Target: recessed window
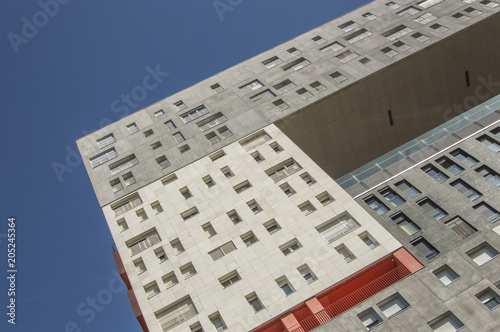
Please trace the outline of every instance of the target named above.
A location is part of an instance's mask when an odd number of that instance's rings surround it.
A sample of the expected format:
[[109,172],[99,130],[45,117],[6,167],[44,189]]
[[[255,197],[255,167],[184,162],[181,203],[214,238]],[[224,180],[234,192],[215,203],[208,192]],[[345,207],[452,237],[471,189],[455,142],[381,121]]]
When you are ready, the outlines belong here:
[[209,189],[210,188],[212,187],[215,186],[215,182],[214,181],[211,177],[212,176],[206,176],[202,179]]
[[190,325],[190,331],[193,332],[204,332],[204,331],[200,323],[198,322],[192,325]]
[[338,51],[339,50],[344,48],[346,47],[342,44],[338,42],[333,42],[321,48],[320,49],[321,52],[326,52],[331,50],[334,52]]
[[397,8],[401,7],[401,5],[392,1],[387,3],[386,2],[386,6],[387,6],[393,9],[397,9]]
[[163,169],[169,167],[171,165],[167,158],[164,155],[156,159],[156,161],[160,167],[161,168]]
[[180,267],[181,274],[183,275],[184,279],[188,279],[197,274],[197,272],[195,268],[191,262]]
[[179,148],[180,153],[184,153],[188,151],[189,149],[190,151],[190,149],[189,145],[185,144],[187,145],[184,145],[180,147]]
[[161,263],[162,263],[168,260],[168,258],[164,251],[163,247],[161,247],[159,248],[154,250],[155,255],[159,261]]
[[318,35],[318,36],[313,37],[312,40],[316,42],[316,43],[321,45],[322,44],[326,42],[326,40],[322,37]]
[[191,110],[180,115],[180,117],[184,123],[188,123],[210,112],[204,105],[201,105]]
[[375,309],[371,308],[357,315],[358,317],[366,328],[370,330],[382,323],[383,323],[383,321],[380,317],[374,310]]
[[296,291],[290,282],[286,277],[287,276],[283,276],[275,280],[278,285],[282,290],[284,293],[286,297]]
[[207,223],[202,226],[202,227],[204,231],[208,236],[209,238],[215,236],[217,233],[211,224],[212,223]]
[[115,137],[112,133],[101,138],[96,141],[97,143],[98,148],[100,149],[113,143],[117,141]]
[[352,60],[360,56],[359,55],[359,54],[351,50],[348,50],[336,56],[337,60],[341,61],[343,63],[347,63]]
[[282,94],[290,90],[292,90],[297,86],[295,83],[288,79],[285,80],[273,86],[278,92],[278,93]]
[[151,203],[151,207],[156,213],[157,214],[163,212],[163,209],[161,205],[158,201],[154,201],[156,202]]
[[215,84],[210,87],[213,91],[213,92],[217,94],[225,90],[224,89],[220,84],[219,84],[217,83]]
[[125,231],[125,230],[129,229],[128,225],[125,219],[123,218],[119,220],[118,219],[117,224],[121,232]]
[[217,160],[225,156],[226,154],[224,150],[220,150],[216,152],[210,155],[209,154],[209,158],[213,161]]
[[137,183],[136,182],[135,178],[131,172],[130,172],[123,175],[122,176],[123,180],[125,184],[125,186],[129,186],[135,183]]
[[179,239],[176,239],[170,242],[172,248],[176,255],[177,255],[185,251],[185,250],[182,244]]
[[432,165],[430,164],[429,164],[421,168],[425,172],[435,180],[440,183],[441,183],[447,180],[449,177]]
[[166,289],[168,289],[174,286],[179,283],[179,282],[174,272],[173,271],[162,277],[162,280],[164,284]]
[[404,51],[410,49],[412,49],[410,48],[412,47],[407,44],[401,41],[396,41],[398,42],[393,43],[393,46],[397,47],[400,50]]
[[393,316],[402,311],[410,306],[408,302],[398,293],[396,293],[387,299],[377,304],[377,305],[382,311],[385,316],[389,318],[393,317]]
[[226,178],[228,179],[234,176],[234,174],[228,166],[226,166],[222,168],[221,171]]
[[306,216],[312,213],[317,210],[314,206],[313,204],[308,201],[306,201],[298,206],[298,207]]
[[411,6],[401,11],[397,12],[398,13],[396,14],[401,16],[407,14],[414,15],[420,12],[421,10],[413,6]]
[[448,28],[440,24],[436,23],[431,25],[430,24],[430,28],[431,28],[437,31],[442,32],[442,33],[448,31],[446,30],[450,30]]
[[247,204],[254,214],[256,214],[262,211],[262,209],[258,203],[254,200],[250,200],[252,201],[247,202]]
[[348,78],[339,72],[337,71],[329,75],[332,78],[338,83],[342,83],[344,81]]
[[492,290],[492,289],[489,287],[477,294],[476,295],[476,296],[480,302],[481,301],[488,309],[492,310],[500,306],[500,298],[497,293]]
[[220,112],[208,117],[203,120],[196,123],[200,130],[203,132],[219,125],[227,121],[227,118]]
[[369,20],[374,20],[378,18],[378,16],[373,14],[369,12],[362,14],[363,17]]
[[[433,331],[440,332],[454,332],[460,330],[465,326],[455,315],[450,312],[448,312],[427,323]],[[431,0],[427,0],[428,3]]]
[[474,233],[478,231],[476,229],[460,217],[458,216],[444,223],[460,236],[463,238],[465,238]]
[[280,57],[274,56],[262,62],[263,65],[268,69],[270,69],[282,63],[284,61],[279,58]]
[[460,13],[456,13],[451,16],[463,22],[470,20],[471,17],[467,15]]
[[265,160],[262,156],[258,151],[255,152],[251,154],[251,155],[257,163],[259,163],[263,161],[264,160]]
[[160,290],[156,282],[157,281],[154,281],[144,286],[144,290],[148,299],[160,293]]
[[158,234],[155,228],[147,231],[133,238],[126,242],[127,246],[130,250],[132,256],[137,254],[153,246],[162,241]]
[[237,194],[239,194],[248,189],[252,187],[251,183],[247,180],[243,182],[233,187],[233,188]]
[[172,173],[174,174],[169,175],[161,180],[161,181],[164,186],[169,184],[177,180],[178,179],[175,173]]
[[180,214],[184,221],[185,221],[192,218],[193,217],[199,213],[198,209],[195,207],[192,208],[187,210]]
[[139,259],[134,260],[134,265],[138,274],[140,274],[146,271],[147,270],[145,265],[142,259],[143,258],[139,258]]
[[257,242],[258,240],[254,233],[251,231],[248,232],[242,235],[241,236],[242,241],[244,242],[247,247],[248,247]]
[[296,48],[294,47],[291,48],[287,50],[292,56],[296,56],[301,54],[302,52]]
[[264,130],[262,130],[245,138],[239,141],[239,144],[243,147],[244,147],[246,151],[249,151],[266,142],[270,140],[271,136]]
[[340,217],[336,217],[316,227],[316,229],[323,237],[328,243],[330,243],[336,240],[358,228],[360,225],[353,217],[348,214]]
[[274,142],[270,144],[270,146],[273,150],[274,152],[279,153],[284,150],[283,149],[277,142],[276,142]]
[[421,254],[425,256],[425,258],[430,259],[438,255],[439,251],[435,248],[426,240],[422,237],[420,237],[410,242]]
[[305,264],[297,268],[298,271],[306,281],[309,284],[313,282],[318,279],[317,278],[315,274],[314,274],[308,266],[309,265]]
[[500,143],[493,139],[487,135],[484,135],[479,137],[478,136],[477,140],[482,143],[496,153],[500,151]]
[[289,105],[281,99],[279,99],[273,102],[273,104],[281,111],[282,111],[289,108]]
[[250,96],[250,100],[255,103],[258,102],[270,100],[276,96],[271,90],[268,89],[264,91],[252,96]]
[[238,214],[235,210],[233,210],[227,213],[227,214],[231,221],[235,224],[236,224],[242,221],[241,217]]
[[111,207],[115,214],[115,216],[118,216],[141,205],[142,205],[142,201],[140,197],[137,193],[135,193],[123,199],[118,202],[111,205]]
[[487,243],[485,242],[466,253],[477,265],[481,266],[485,264],[495,258],[499,253],[497,250]]
[[344,260],[348,263],[356,259],[356,257],[346,246],[342,244],[342,245],[335,248],[338,254],[342,256]]
[[403,213],[401,212],[393,216],[391,216],[391,218],[403,231],[409,235],[412,235],[416,233],[422,229],[417,225],[409,218]]
[[436,220],[439,220],[443,218],[449,214],[447,213],[431,200],[429,198],[425,198],[425,199],[417,203],[430,215],[430,216]]
[[373,33],[370,31],[364,28],[361,29],[348,35],[344,37],[345,40],[351,44],[352,44],[356,43],[372,35]]
[[467,153],[460,149],[457,149],[453,151],[450,154],[456,158],[468,167],[471,167],[477,164],[478,162],[478,160]]
[[384,47],[386,48],[381,49],[381,53],[382,52],[388,56],[391,57],[393,57],[399,54],[400,53],[396,51],[389,47]]
[[305,181],[304,182],[310,186],[316,183],[315,179],[307,173],[303,173],[305,174],[301,174],[301,178]]
[[437,17],[431,13],[426,13],[414,19],[414,21],[424,25],[425,24],[426,24],[437,19],[439,17]]
[[472,201],[482,196],[482,194],[473,188],[461,179],[459,179],[449,184],[457,190],[467,198]]
[[227,330],[227,327],[223,320],[218,312],[215,313],[209,316],[209,318],[211,322],[214,326],[217,332],[219,332]]
[[120,180],[121,179],[117,178],[110,181],[110,186],[111,186],[114,193],[115,193],[123,189],[123,185]]
[[484,165],[480,167],[475,171],[491,182],[496,186],[500,186],[500,175],[495,171],[485,165]]
[[408,27],[405,25],[400,25],[383,33],[381,34],[385,37],[390,40],[395,40],[413,31],[413,29]]
[[218,279],[223,288],[226,288],[241,280],[241,278],[237,271],[235,270],[231,272]]
[[136,214],[137,216],[141,222],[147,220],[148,218],[148,217],[145,211],[143,210],[145,209],[140,209],[136,211]]
[[130,134],[132,134],[139,131],[139,128],[136,123],[131,123],[133,124],[130,124],[126,126]]
[[223,126],[217,129],[217,130],[220,135],[225,139],[232,136],[233,135],[231,131],[226,127],[228,126]]
[[219,247],[213,250],[208,253],[214,261],[215,261],[223,257],[233,251],[237,249],[233,242],[231,241],[227,243],[226,243]]
[[284,71],[287,71],[291,69],[297,71],[311,64],[312,63],[308,60],[302,57],[289,63],[288,64],[281,67]]
[[294,239],[284,244],[279,247],[283,254],[286,256],[300,249],[302,246],[298,240],[296,239]]
[[151,129],[148,130],[143,133],[145,137],[146,137],[150,136],[154,134],[154,131]]
[[434,271],[433,272],[434,275],[446,286],[452,283],[459,278],[459,275],[452,269],[447,265],[445,265]]
[[275,219],[273,219],[269,221],[263,224],[263,225],[269,233],[270,234],[272,234],[280,230],[281,228],[279,224],[277,223]]
[[377,247],[380,244],[367,232],[365,232],[359,235],[360,238],[369,249],[373,249]]
[[151,148],[154,150],[162,146],[161,142],[158,141],[156,142],[152,144],[151,143]]
[[239,87],[239,89],[243,92],[255,91],[264,86],[259,80],[254,80],[250,82]]
[[266,169],[266,174],[270,177],[276,182],[277,182],[297,172],[303,168],[292,158],[290,158],[279,164],[274,166],[267,170]]
[[307,99],[313,96],[313,94],[306,89],[304,88],[302,88],[296,91],[303,99]]
[[185,138],[181,132],[177,132],[172,135],[174,139],[177,142],[175,143],[180,143],[185,141]]
[[445,0],[422,0],[424,1],[417,2],[417,5],[421,7],[426,9],[431,7]]
[[493,1],[488,0],[487,0],[480,1],[481,4],[491,8],[494,8],[498,6],[498,3],[497,3]]
[[175,124],[172,120],[168,120],[170,121],[165,122],[165,125],[168,131],[171,131],[177,128]]
[[382,215],[389,211],[389,208],[384,204],[376,197],[372,195],[364,199],[365,203],[371,208],[379,215]]
[[460,173],[464,170],[463,168],[459,166],[448,158],[446,157],[442,157],[436,160],[436,162],[444,168],[454,175],[456,175]]
[[320,92],[326,90],[326,87],[318,81],[316,81],[310,84],[310,85],[315,91]]
[[333,202],[334,200],[332,196],[327,192],[326,191],[322,193],[316,196],[316,197],[320,203],[324,206],[325,206]]
[[179,111],[183,110],[187,108],[186,104],[181,100],[175,103],[174,104],[174,105],[177,109]]
[[390,188],[385,188],[380,191],[380,193],[393,207],[397,207],[405,203],[406,201],[400,196],[396,193]]
[[157,110],[159,111],[154,112],[154,116],[157,117],[158,117],[165,114],[166,113],[162,110]]
[[477,16],[481,14],[483,12],[477,9],[472,7],[467,7],[469,8],[464,9],[464,12],[466,12],[475,16]]
[[341,29],[346,32],[350,31],[360,26],[359,24],[351,20],[338,26]]
[[93,157],[89,158],[91,168],[95,168],[117,157],[118,155],[117,151],[113,148],[112,148],[97,155]]
[[264,309],[264,307],[260,300],[257,296],[255,292],[252,293],[246,296],[246,298],[248,302],[255,312],[257,312],[263,309]]
[[205,135],[208,141],[209,140],[212,145],[217,143],[221,141],[221,138],[217,136],[215,132],[211,132]]
[[429,37],[419,32],[417,32],[417,33],[410,35],[414,38],[422,42],[424,42],[430,39],[429,38]]

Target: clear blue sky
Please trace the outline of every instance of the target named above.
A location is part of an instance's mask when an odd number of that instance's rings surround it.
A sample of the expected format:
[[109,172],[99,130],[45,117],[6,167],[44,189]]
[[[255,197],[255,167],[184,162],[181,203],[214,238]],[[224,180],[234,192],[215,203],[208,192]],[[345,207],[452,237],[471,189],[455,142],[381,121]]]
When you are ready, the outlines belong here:
[[[113,241],[83,166],[75,154],[77,150],[75,140],[99,128],[108,121],[117,121],[123,114],[112,112],[112,102],[141,84],[149,66],[170,73],[158,86],[144,96],[130,112],[140,109],[337,17],[370,1],[294,0],[153,0],[132,1],[128,0],[87,1],[65,0],[3,0],[0,4],[0,71],[2,120],[0,166],[1,181],[0,254],[0,331],[80,331],[64,327],[71,321],[83,331],[107,331],[133,332],[141,330],[131,309],[123,284],[116,281],[111,245]],[[17,217],[17,306],[16,325],[7,324],[7,219],[10,215]],[[86,301],[99,297],[106,304],[93,306]],[[59,178],[54,170],[54,164],[58,166]],[[219,13],[213,4],[219,4]]]

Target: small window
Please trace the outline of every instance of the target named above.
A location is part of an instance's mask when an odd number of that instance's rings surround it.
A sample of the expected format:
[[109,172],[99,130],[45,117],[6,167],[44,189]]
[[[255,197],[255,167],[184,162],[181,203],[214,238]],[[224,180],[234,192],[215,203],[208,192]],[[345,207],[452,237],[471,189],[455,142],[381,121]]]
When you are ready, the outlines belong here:
[[464,12],[466,12],[475,16],[477,16],[481,14],[483,12],[477,9],[472,7],[467,7],[469,8],[464,9]]
[[420,237],[410,242],[418,251],[428,259],[430,259],[438,255],[439,251],[435,248],[426,240],[422,237]]
[[485,242],[466,253],[477,265],[481,266],[485,264],[495,258],[499,253],[497,250],[487,243]]
[[114,193],[115,193],[123,189],[123,186],[119,178],[113,179],[115,180],[110,181],[110,186],[111,186]]
[[410,306],[408,302],[398,293],[396,293],[387,299],[377,304],[377,305],[382,311],[384,315],[390,319],[392,317]]
[[123,218],[121,218],[121,219],[117,221],[117,224],[121,232],[125,231],[125,230],[129,229],[128,225],[125,219]]
[[170,121],[165,122],[165,125],[168,131],[171,131],[177,128],[175,124],[172,120],[168,120]]
[[169,175],[163,179],[161,180],[163,185],[164,185],[164,186],[169,184],[173,182],[178,179],[175,173],[174,173],[170,175]]
[[348,263],[356,259],[356,257],[346,246],[342,244],[342,245],[335,248],[339,255],[341,255],[347,263]]
[[154,134],[154,131],[151,129],[148,130],[143,133],[145,137],[146,137],[150,136]]
[[298,86],[295,83],[288,79],[285,80],[273,86],[277,91],[278,93],[282,94],[293,89]]
[[381,49],[381,53],[382,52],[388,56],[391,57],[393,57],[399,54],[400,53],[396,51],[389,47],[384,47],[386,48]]
[[180,147],[179,146],[179,151],[182,153],[184,153],[188,151],[189,149],[190,151],[190,149],[189,145],[185,144],[187,145],[184,145]]
[[205,136],[207,139],[212,145],[217,143],[221,141],[221,139],[215,132],[211,132],[205,135]]
[[473,201],[482,196],[482,194],[473,188],[465,182],[460,179],[455,181],[450,184],[453,187],[470,200]]
[[128,125],[127,124],[127,128],[130,134],[132,134],[139,131],[139,127],[135,124],[137,123],[133,123]]
[[162,156],[156,159],[157,162],[160,167],[161,168],[163,169],[169,167],[171,165],[169,161],[168,160],[165,155]]
[[161,147],[162,146],[161,142],[158,141],[152,144],[151,145],[152,150],[154,150]]
[[270,144],[270,146],[273,150],[274,152],[279,153],[284,150],[283,149],[277,142],[276,142],[274,142]]
[[436,162],[444,168],[454,175],[456,175],[460,173],[464,170],[463,168],[459,166],[448,158],[446,157],[442,157],[436,160]]
[[294,189],[287,183],[283,183],[285,184],[280,185],[280,187],[287,196],[291,196],[296,193]]
[[487,135],[484,135],[479,137],[478,136],[477,140],[482,143],[496,153],[500,151],[500,143],[493,139]]
[[134,263],[137,273],[140,274],[146,271],[147,270],[145,265],[142,259],[143,258],[139,258],[139,259],[134,260]]
[[305,174],[301,174],[301,178],[305,181],[304,182],[310,186],[316,183],[315,179],[307,173],[303,173]]
[[149,285],[144,286],[144,290],[148,299],[160,293],[160,290],[156,282],[157,281],[154,281],[148,284]]
[[414,15],[420,12],[421,10],[413,6],[411,6],[407,8],[398,12],[397,11],[397,15],[403,16],[403,15],[407,14]]
[[313,96],[313,94],[306,89],[304,88],[302,88],[296,91],[303,99],[307,99]]
[[204,332],[204,331],[200,323],[198,322],[192,325],[190,325],[190,331],[193,332]]
[[215,313],[209,316],[209,318],[211,322],[214,326],[217,332],[219,332],[227,330],[227,327],[223,320],[218,312]]
[[461,13],[456,13],[451,16],[463,22],[470,20],[471,17],[467,15],[465,15]]
[[444,223],[460,236],[463,238],[465,238],[474,233],[478,231],[476,229],[460,217],[458,216]]
[[197,272],[195,268],[192,263],[188,263],[180,267],[181,274],[183,275],[184,279],[188,279],[197,274]]
[[436,220],[440,220],[448,215],[448,213],[443,210],[436,204],[431,200],[429,198],[426,198],[418,203],[430,216]]
[[218,279],[223,288],[226,288],[237,282],[241,280],[241,278],[237,271],[235,270],[231,272]]
[[97,143],[98,148],[100,149],[109,145],[110,145],[117,141],[116,140],[115,136],[112,133],[101,138],[96,141]]
[[350,31],[360,26],[359,24],[351,20],[338,26],[341,29],[346,32]]
[[476,295],[476,296],[480,302],[481,301],[488,309],[492,310],[500,306],[500,298],[497,293],[492,290],[492,289],[489,287],[477,294]]
[[269,233],[270,234],[272,234],[280,230],[281,228],[279,224],[277,223],[275,219],[271,219],[271,220],[263,224],[266,229]]
[[443,33],[447,31],[448,30],[449,30],[448,28],[440,24],[436,23],[431,25],[430,24],[430,28],[434,29],[435,30]]
[[327,192],[326,191],[322,193],[316,196],[316,197],[320,203],[324,206],[325,206],[333,202],[334,200],[332,196]]
[[432,272],[445,286],[447,286],[455,281],[459,278],[459,275],[452,269],[447,265],[445,265]]
[[316,229],[323,237],[328,243],[330,243],[340,238],[356,229],[361,226],[354,218],[348,214],[346,214],[340,217],[336,217],[316,227]]
[[326,87],[318,81],[316,81],[310,84],[311,89],[312,87],[315,91],[320,92],[326,90]]
[[243,182],[233,187],[233,188],[237,194],[239,194],[248,189],[252,187],[251,183],[247,180]]
[[412,47],[407,44],[401,41],[396,41],[398,42],[393,43],[393,46],[397,47],[400,50],[404,51],[410,49],[412,49],[410,48]]
[[177,132],[172,135],[174,139],[177,142],[175,143],[180,143],[185,141],[185,138],[181,132]]
[[233,210],[227,213],[227,214],[231,221],[235,224],[236,224],[242,221],[241,217],[238,214],[235,210]]
[[373,308],[370,308],[359,314],[358,313],[358,317],[366,328],[370,330],[382,323],[383,323],[383,321],[380,317],[374,310]]
[[192,197],[192,195],[188,188],[189,187],[184,187],[180,189],[179,189],[181,194],[182,194],[185,199],[188,199]]
[[187,210],[180,214],[184,221],[185,221],[192,218],[193,217],[199,213],[198,209],[195,207],[192,208]]
[[372,35],[373,33],[370,31],[364,28],[361,29],[350,34],[343,38],[351,44],[352,44],[356,43]]
[[345,48],[346,47],[342,44],[338,42],[333,42],[321,48],[320,49],[321,52],[326,52],[331,50],[334,52],[336,52],[341,49]]
[[486,6],[490,8],[494,8],[498,6],[498,3],[497,3],[493,1],[488,0],[484,0],[479,2],[481,3],[481,4]]
[[220,135],[225,139],[232,136],[233,135],[231,131],[226,127],[228,126],[223,126],[217,129],[217,130]]
[[457,149],[451,152],[452,157],[453,156],[464,164],[468,167],[472,167],[478,163],[478,160],[467,153],[460,149]]
[[421,168],[425,172],[435,180],[440,183],[441,183],[447,180],[449,177],[442,172],[437,169],[437,168],[430,164],[429,164]]
[[417,4],[418,6],[426,9],[431,7],[445,0],[422,0],[424,1],[417,2]]
[[365,232],[359,235],[360,238],[369,249],[373,249],[380,245],[379,244],[368,232]]
[[148,217],[145,211],[143,210],[145,209],[140,209],[136,211],[136,214],[137,216],[141,222],[147,220],[148,218]]
[[151,203],[151,207],[156,213],[157,214],[163,212],[163,209],[161,205],[158,201],[154,201],[156,202]]
[[226,178],[228,179],[234,176],[234,174],[228,166],[226,166],[222,168],[221,171]]
[[368,64],[371,60],[369,58],[365,57],[361,59],[360,58],[359,62],[364,65]]
[[205,105],[201,105],[191,110],[180,115],[180,117],[184,123],[188,123],[206,114],[210,113],[210,112],[207,107],[203,106]]
[[337,83],[341,83],[346,80],[348,78],[339,72],[337,71],[331,74],[330,73],[330,77],[334,79]]
[[406,201],[402,198],[390,188],[385,188],[380,191],[380,193],[393,207],[397,207],[405,203]]
[[269,100],[275,97],[276,95],[270,90],[268,89],[264,91],[252,96],[250,96],[250,100],[255,103]]
[[163,247],[157,248],[154,252],[160,263],[162,263],[168,260],[168,258],[164,251]]
[[204,183],[206,184],[208,188],[210,188],[214,186],[215,186],[215,182],[214,181],[211,177],[212,176],[205,176],[203,179]]
[[259,80],[254,80],[244,85],[239,87],[239,89],[243,92],[255,91],[264,86]]
[[302,52],[296,48],[294,47],[291,48],[287,50],[292,56],[296,56],[301,54]]
[[392,1],[387,3],[386,2],[386,6],[387,6],[393,9],[397,9],[397,8],[401,7],[401,5]]
[[297,268],[298,271],[306,281],[309,284],[313,282],[318,279],[317,278],[315,274],[314,274],[308,266],[309,265],[305,264]]
[[212,84],[211,88],[213,91],[213,92],[217,94],[225,90],[224,89],[220,84],[219,84],[217,83],[213,85]]
[[237,249],[235,245],[234,245],[232,241],[229,242],[213,250],[208,253],[214,261],[215,261],[223,257],[233,251]]
[[279,99],[273,102],[274,106],[275,106],[281,111],[282,111],[289,108],[289,105],[281,99]]
[[298,206],[298,207],[306,216],[316,211],[317,210],[314,206],[313,204],[308,201],[306,201]]
[[204,231],[208,236],[209,238],[215,236],[217,233],[211,224],[212,223],[207,223],[202,226],[202,227]]
[[421,228],[417,225],[409,218],[403,213],[399,213],[393,216],[391,216],[391,219],[406,233],[411,236],[421,230]]
[[257,163],[259,163],[263,161],[264,160],[265,160],[262,156],[258,151],[255,152],[251,154],[251,155]]
[[313,37],[312,40],[316,42],[316,43],[321,45],[322,44],[326,42],[326,40],[322,37],[318,35],[318,36]]
[[424,25],[437,19],[439,18],[437,17],[431,13],[426,13],[414,19],[414,21]]
[[417,32],[417,33],[410,35],[414,38],[420,41],[420,42],[424,42],[430,39],[429,38],[429,37],[419,32]]
[[186,104],[181,100],[175,103],[174,104],[174,105],[177,109],[179,111],[183,110],[187,108]]
[[242,241],[245,243],[247,247],[248,247],[257,242],[258,240],[257,238],[252,231],[250,231],[242,235],[241,236]]
[[137,183],[136,182],[135,178],[131,172],[130,172],[123,175],[122,174],[123,181],[124,179],[125,186],[129,186],[135,183]]
[[254,214],[256,214],[262,211],[262,209],[259,205],[255,200],[250,200],[252,201],[247,202],[247,204]]
[[292,285],[286,277],[287,276],[283,276],[275,280],[278,285],[283,291],[286,297],[287,296],[291,294],[296,291]]
[[279,58],[280,57],[274,56],[262,62],[263,65],[268,69],[270,69],[282,63],[284,61]]
[[338,60],[343,63],[347,63],[352,60],[360,56],[359,55],[359,54],[351,50],[348,50],[336,56],[337,60]]
[[384,214],[389,211],[389,208],[384,204],[376,197],[372,195],[364,199],[365,203],[376,212],[379,216]]
[[294,239],[284,244],[279,247],[283,254],[286,256],[300,249],[302,246],[298,240],[296,239]]
[[485,165],[484,165],[475,170],[478,173],[498,187],[500,187],[500,175],[496,172],[487,166]]
[[223,112],[219,112],[215,114],[208,117],[203,120],[196,123],[196,124],[202,132],[203,132],[219,125],[227,121],[227,118],[221,113]]
[[252,293],[246,296],[246,298],[251,307],[253,308],[255,312],[259,312],[260,310],[264,309],[264,307],[260,300],[257,296],[255,292]]
[[183,252],[185,251],[185,250],[182,244],[179,239],[176,239],[170,242],[170,243],[176,255],[178,255]]
[[296,71],[297,71],[311,64],[312,63],[308,60],[302,57],[298,59],[291,62],[286,65],[282,66],[281,68],[285,71],[292,69]]
[[378,18],[379,17],[369,12],[366,13],[362,15],[362,16],[367,19],[370,20],[374,20]]
[[265,171],[268,176],[276,182],[278,182],[297,172],[303,168],[292,158],[290,158],[270,168]]
[[223,151],[225,150],[220,150],[214,153],[209,156],[212,161],[214,161],[221,158],[225,156],[227,154]]
[[157,110],[159,111],[154,112],[154,116],[157,117],[158,117],[165,114],[166,113],[162,110]]
[[[95,168],[103,164],[117,157],[118,157],[118,155],[117,151],[113,148],[108,150],[107,150],[93,157],[89,158],[91,168]],[[117,163],[115,163],[111,165],[115,165]]]
[[[440,332],[452,332],[460,330],[465,326],[455,315],[450,312],[448,312],[427,323],[433,331]],[[429,2],[430,0],[425,1]]]

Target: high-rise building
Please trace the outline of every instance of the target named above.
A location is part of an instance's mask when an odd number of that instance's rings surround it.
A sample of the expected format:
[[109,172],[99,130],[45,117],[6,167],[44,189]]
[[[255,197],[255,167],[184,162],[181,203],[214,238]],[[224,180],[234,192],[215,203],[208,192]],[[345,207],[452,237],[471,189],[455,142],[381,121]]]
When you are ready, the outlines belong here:
[[499,132],[500,52],[498,3],[494,1],[429,0],[388,2],[376,0],[371,3],[218,74],[78,140],[77,144],[116,245],[114,256],[139,323],[145,331],[237,331],[282,332],[381,329],[393,331],[455,331],[465,326],[472,331],[496,331],[500,326],[492,311],[499,303],[500,263],[494,259],[500,251],[499,205]]

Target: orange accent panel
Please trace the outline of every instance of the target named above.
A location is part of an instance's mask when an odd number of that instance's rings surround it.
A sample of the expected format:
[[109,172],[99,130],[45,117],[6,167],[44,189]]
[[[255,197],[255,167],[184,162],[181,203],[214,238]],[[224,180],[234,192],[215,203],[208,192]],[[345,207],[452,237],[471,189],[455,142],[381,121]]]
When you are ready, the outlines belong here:
[[295,328],[299,327],[299,323],[295,316],[292,314],[290,314],[282,318],[281,319],[286,329],[291,330]]
[[324,310],[324,308],[316,297],[314,297],[305,302],[307,306],[314,315]]
[[402,247],[393,253],[394,258],[402,264],[412,273],[422,268],[423,266],[420,262],[413,257],[406,249]]

